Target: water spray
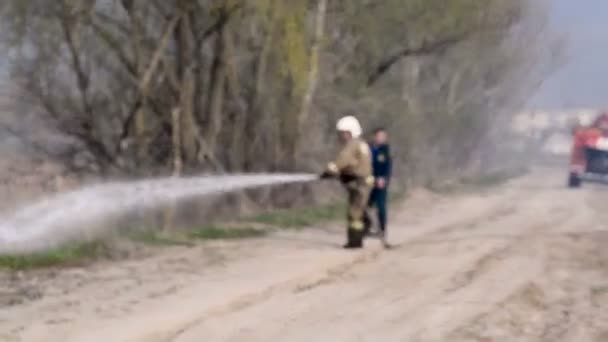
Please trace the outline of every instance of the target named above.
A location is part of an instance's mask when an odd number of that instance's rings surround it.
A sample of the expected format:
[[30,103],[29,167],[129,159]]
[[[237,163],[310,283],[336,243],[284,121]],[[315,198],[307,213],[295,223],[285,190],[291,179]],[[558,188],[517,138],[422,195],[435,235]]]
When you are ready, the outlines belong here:
[[[0,255],[34,253],[57,247],[67,242],[100,233],[91,231],[90,223],[117,215],[128,213],[137,209],[151,209],[159,206],[194,197],[225,193],[247,188],[282,184],[311,182],[318,178],[313,174],[235,174],[223,176],[212,176],[181,178],[167,178],[129,182],[113,182],[90,186],[49,197],[18,210],[7,218],[0,218]],[[110,227],[104,227],[104,231]]]

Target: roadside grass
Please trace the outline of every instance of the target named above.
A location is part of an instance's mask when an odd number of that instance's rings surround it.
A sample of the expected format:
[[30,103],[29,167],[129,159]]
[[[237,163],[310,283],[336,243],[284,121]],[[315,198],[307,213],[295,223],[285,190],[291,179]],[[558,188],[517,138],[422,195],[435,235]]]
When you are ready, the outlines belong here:
[[149,246],[157,247],[180,246],[191,246],[195,244],[186,238],[183,234],[173,233],[169,233],[157,230],[139,230],[126,234],[127,238],[134,242]]
[[239,219],[232,223],[224,223],[220,222],[170,233],[159,231],[141,230],[127,235],[130,239],[136,242],[152,246],[194,245],[197,241],[214,240],[231,240],[261,238],[276,230],[287,229],[299,230],[323,222],[335,220],[344,216],[345,204],[340,202],[302,208],[282,209]]
[[[343,201],[337,201],[332,203],[309,207],[277,210],[267,213],[258,215],[245,220],[252,222],[268,226],[279,229],[293,229],[298,230],[317,225],[321,223],[343,219],[346,215],[346,203]],[[390,203],[398,202],[406,198],[407,194],[405,190],[398,190],[390,192]]]
[[591,289],[591,293],[592,297],[608,296],[608,285],[603,285],[605,286],[598,286],[594,287]]
[[173,232],[167,232],[156,230],[141,230],[127,234],[127,238],[134,242],[153,247],[159,247],[182,246],[191,247],[196,245],[198,241],[207,240],[228,240],[258,238],[265,236],[268,232],[263,229],[249,227],[231,226],[220,224],[212,224],[188,230],[181,230]]
[[195,239],[202,240],[224,240],[247,239],[258,238],[263,237],[269,233],[269,230],[250,227],[234,227],[219,225],[210,225],[193,230],[188,233],[189,236]]
[[[195,246],[200,242],[216,240],[237,240],[262,238],[274,231],[287,229],[300,230],[326,222],[340,220],[345,216],[346,204],[341,201],[327,204],[302,208],[282,209],[240,219],[233,223],[216,223],[187,230],[181,230],[173,232],[166,232],[154,230],[137,229],[125,234],[121,237],[144,246],[161,248],[175,246],[183,246],[190,247]],[[108,243],[101,241],[69,245],[45,252],[26,255],[0,256],[0,270],[19,271],[24,271],[56,267],[74,267],[98,260],[112,257],[112,248]],[[396,202],[405,197],[405,191],[391,193],[391,201]]]
[[245,220],[279,229],[295,229],[297,230],[312,226],[319,223],[335,220],[344,216],[346,205],[342,202],[334,203],[310,207],[278,210],[261,214]]
[[25,255],[10,255],[0,256],[0,269],[16,271],[29,270],[62,266],[77,266],[89,261],[98,260],[110,255],[108,246],[101,242],[92,242],[62,247],[45,252]]

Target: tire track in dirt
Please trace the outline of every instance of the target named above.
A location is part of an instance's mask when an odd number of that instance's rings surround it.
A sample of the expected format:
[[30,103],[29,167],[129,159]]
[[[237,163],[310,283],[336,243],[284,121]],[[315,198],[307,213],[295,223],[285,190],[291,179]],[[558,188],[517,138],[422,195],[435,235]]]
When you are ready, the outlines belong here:
[[[377,248],[360,252],[359,256],[352,260],[333,269],[327,270],[322,277],[305,280],[295,280],[284,286],[279,286],[266,289],[260,293],[240,298],[224,307],[209,311],[204,316],[168,337],[153,341],[171,342],[179,340],[180,336],[193,327],[201,324],[210,317],[226,316],[260,303],[282,293],[293,293],[297,294],[314,290],[322,286],[330,285],[350,274],[358,267],[374,262],[382,255],[382,250]],[[421,236],[411,241],[407,240],[394,245],[394,249],[404,248],[411,244],[415,244],[428,235],[441,235],[446,233],[468,229],[474,229],[486,223],[490,223],[496,220],[500,220],[514,213],[516,209],[513,204],[504,205],[502,200],[498,204],[489,206],[469,217],[456,216],[454,222],[444,223],[419,232]],[[508,203],[518,202],[521,198],[519,194],[500,195]],[[238,305],[244,301],[246,305]]]
[[[206,310],[202,317],[187,325],[189,326],[197,324],[211,316],[221,314],[225,314],[240,310],[247,307],[258,304],[279,293],[300,292],[310,291],[319,286],[332,283],[339,279],[356,267],[376,260],[382,251],[380,248],[370,248],[362,252],[352,260],[326,270],[321,270],[320,274],[308,275],[280,284],[244,295],[229,301],[227,304]],[[459,212],[450,214],[456,214],[453,218],[456,222],[445,223],[431,226],[429,230],[438,232],[454,230],[463,225],[474,225],[481,219],[486,219],[499,218],[505,215],[510,209],[505,209],[503,203],[496,205],[492,205],[482,208],[469,217]],[[176,332],[168,334],[161,338],[145,338],[146,341],[171,341],[183,331],[188,329],[183,327]],[[510,202],[518,197],[511,194],[506,199]],[[505,197],[503,194],[491,196],[494,197]],[[429,232],[423,231],[422,234],[426,234]],[[492,200],[487,203],[493,203]]]
[[[402,249],[411,245],[417,245],[421,241],[431,235],[440,235],[454,231],[475,229],[479,228],[483,228],[485,224],[494,224],[495,222],[499,222],[516,212],[515,208],[511,205],[505,206],[501,204],[488,213],[486,214],[471,220],[466,220],[453,224],[448,224],[440,227],[424,234],[422,238],[417,239],[401,244],[399,248]],[[307,291],[317,290],[319,287],[332,285],[336,281],[342,280],[339,278],[335,278],[330,281],[325,281],[318,283],[313,287],[306,287]],[[361,264],[354,264],[348,270],[351,274],[356,270],[355,266],[366,266]],[[379,257],[389,256],[394,255],[392,251],[386,254],[376,255]],[[227,314],[229,315],[235,313],[235,311]],[[376,257],[373,261],[377,261]],[[373,290],[371,294],[373,296]],[[275,295],[279,295],[277,292]],[[216,319],[219,317],[213,317]]]
[[254,293],[248,294],[229,301],[228,303],[208,310],[200,317],[164,337],[147,337],[142,339],[142,341],[155,342],[171,342],[179,340],[182,336],[190,330],[202,324],[211,317],[215,318],[229,315],[262,303],[280,294],[286,294],[288,293],[299,294],[311,291],[319,287],[332,284],[342,279],[350,273],[353,268],[375,261],[379,256],[382,251],[378,247],[374,250],[359,254],[353,259],[346,262],[325,270],[319,274],[309,275],[291,280],[285,283],[271,286]]
[[328,269],[321,273],[316,275],[310,275],[305,277],[292,280],[285,283],[272,286],[257,293],[250,294],[236,299],[222,306],[211,309],[202,317],[195,321],[189,323],[173,333],[160,339],[153,338],[154,341],[162,341],[169,342],[177,340],[183,334],[192,328],[203,323],[207,316],[212,316],[214,317],[226,315],[243,310],[260,303],[280,293],[288,293],[286,292],[301,293],[306,292],[323,285],[333,283],[351,271],[353,267],[372,262],[380,255],[381,249],[376,249],[374,251],[362,254],[347,262]]
[[[533,178],[528,184],[542,184],[532,190],[524,181],[497,196],[486,198],[488,203],[472,201],[461,207],[450,207],[449,202],[444,202],[428,215],[442,214],[437,219],[415,223],[411,230],[397,236],[401,242],[394,251],[376,254],[369,262],[352,264],[335,277],[331,277],[305,287],[305,291],[290,291],[284,288],[247,307],[230,310],[219,315],[209,315],[178,336],[173,342],[199,341],[203,336],[211,340],[234,341],[258,341],[279,340],[302,341],[318,340],[347,341],[393,341],[400,340],[423,341],[447,341],[444,337],[452,335],[460,338],[453,341],[467,340],[453,334],[461,329],[470,326],[476,318],[499,310],[511,300],[520,300],[541,312],[546,301],[546,284],[535,282],[536,278],[546,272],[547,251],[544,246],[547,239],[577,236],[577,230],[589,229],[588,224],[592,219],[578,201],[586,196],[547,188],[539,178]],[[569,322],[557,314],[546,324],[542,333],[546,337],[564,336],[558,327]],[[561,195],[569,196],[568,201],[554,201]],[[478,205],[475,211],[465,210],[468,205]]]
[[[492,240],[488,246],[476,250],[467,267],[461,268],[461,261],[448,276],[423,279],[417,284],[411,284],[413,289],[431,288],[439,290],[418,300],[410,300],[406,307],[394,297],[384,304],[373,298],[379,294],[373,290],[361,291],[357,290],[351,295],[357,298],[350,301],[349,315],[355,317],[364,312],[374,311],[374,302],[380,308],[387,304],[397,314],[401,314],[393,318],[395,326],[402,326],[405,321],[418,321],[422,327],[426,325],[434,328],[438,325],[445,327],[445,313],[439,317],[433,317],[433,308],[446,306],[449,302],[477,307],[462,318],[463,325],[468,321],[464,317],[474,317],[481,310],[490,308],[503,297],[507,296],[528,283],[541,268],[538,262],[530,263],[529,256],[518,254],[534,247],[535,242],[526,243],[526,236],[537,234],[541,236],[543,231],[550,230],[561,225],[571,226],[578,218],[568,219],[571,215],[567,207],[561,208],[550,207],[543,211],[537,211],[534,202],[542,209],[547,198],[542,196],[525,199],[517,210],[502,208],[476,222],[466,222],[464,226],[448,225],[424,234],[421,238],[406,242],[394,253],[383,253],[371,263],[352,268],[348,282],[364,281],[379,275],[366,273],[365,268],[375,268],[374,272],[391,264],[382,264],[383,259],[395,260],[395,258],[406,260],[416,256],[419,251],[429,254],[437,252],[452,242],[436,243],[433,247],[424,240],[441,238],[443,234],[458,235],[488,233],[500,234],[504,231],[510,231],[501,238]],[[318,307],[309,308],[305,306],[286,316],[292,318],[268,317],[274,324],[289,325],[281,331],[292,331],[298,336],[310,338],[318,337],[289,327],[307,325],[307,330],[321,329],[328,326],[317,321],[322,320],[341,322],[340,319]],[[386,329],[386,323],[381,322],[376,330],[368,323],[363,330],[372,330],[386,340],[409,340],[405,337],[415,338],[411,340],[429,341],[432,337],[426,328],[409,328],[409,334],[404,335],[403,330],[390,334],[379,330]],[[334,282],[328,282],[314,288],[300,300],[305,302],[324,293],[347,287],[340,278]],[[465,299],[471,298],[489,288],[497,288],[502,295],[490,301],[474,303]],[[482,266],[464,285],[445,292],[454,281],[454,276],[472,270],[476,266]],[[281,300],[270,298],[275,304],[258,303],[267,310],[248,308],[258,313],[271,311],[278,305],[289,306],[289,296],[277,293]],[[210,317],[210,321],[246,321],[247,314],[233,312],[223,317]],[[503,281],[502,286],[493,284],[496,277],[504,277],[505,273],[515,275],[520,279]],[[177,341],[194,341],[200,329],[194,329]],[[276,340],[287,335],[269,333],[253,340]],[[236,335],[222,340],[238,340],[246,335]],[[330,302],[317,305],[340,306],[339,302]],[[318,318],[307,322],[301,320],[301,316]],[[206,328],[212,327],[218,323],[207,322]],[[358,300],[367,303],[362,306],[357,305]],[[447,329],[446,333],[458,327],[458,323],[451,329]],[[521,267],[529,263],[527,269]],[[391,315],[390,309],[385,315]],[[531,210],[524,209],[531,205]],[[361,286],[370,285],[364,282]],[[404,301],[408,301],[407,294]],[[449,313],[450,308],[444,310]],[[416,339],[422,337],[427,339]],[[559,212],[563,213],[555,216]]]
[[[513,239],[517,244],[516,252],[530,250],[535,251],[542,259],[541,268],[536,276],[531,277],[510,295],[490,309],[482,312],[469,322],[454,330],[446,339],[450,341],[481,341],[508,340],[516,337],[517,341],[590,341],[604,342],[599,333],[595,334],[591,332],[594,326],[601,326],[595,317],[602,317],[600,313],[591,309],[589,296],[585,289],[592,285],[594,278],[589,276],[578,267],[568,267],[567,264],[584,256],[584,241],[586,240],[594,246],[598,245],[592,235],[601,234],[599,230],[589,230],[589,225],[593,226],[595,213],[586,206],[575,203],[585,203],[580,197],[567,208],[561,208],[562,213],[569,215],[566,219],[553,226],[521,236],[517,236]],[[569,279],[563,277],[569,273],[579,274]],[[557,259],[561,258],[568,261],[565,266]],[[606,278],[608,272],[599,278]],[[520,272],[513,276],[521,277]],[[598,257],[595,253],[589,254]]]
[[510,255],[517,254],[528,249],[537,242],[534,236],[542,236],[542,231],[560,225],[568,225],[577,221],[570,217],[569,213],[565,212],[560,214],[560,216],[552,218],[550,221],[544,221],[525,228],[525,235],[521,236],[515,235],[523,233],[523,231],[511,233],[509,238],[506,237],[498,241],[499,247],[495,247],[488,253],[481,256],[469,269],[458,275],[454,279],[452,287],[446,290],[448,292],[456,291],[469,285],[485,273],[496,268]]
[[[413,312],[408,311],[394,319],[397,323],[414,319],[420,320],[422,327],[406,336],[401,335],[389,336],[393,338],[426,341],[443,341],[446,334],[460,324],[466,324],[466,317],[470,317],[471,313],[466,314],[450,315],[454,305],[459,306],[472,306],[479,310],[485,307],[491,307],[491,303],[501,298],[488,298],[479,302],[468,302],[462,298],[473,298],[475,293],[479,294],[483,289],[496,288],[501,290],[496,292],[507,294],[534,277],[536,271],[541,269],[538,261],[530,260],[528,255],[520,255],[533,247],[536,241],[529,241],[526,237],[495,240],[491,243],[475,252],[479,255],[470,265],[455,274],[447,281],[448,285],[438,299],[432,297],[427,303],[419,303]],[[521,225],[518,231],[511,231],[511,235],[519,233],[531,234],[560,225],[568,225],[577,219],[571,219],[568,212],[564,212],[559,216],[547,220],[543,218],[525,225]],[[521,221],[521,212],[516,215],[500,223],[500,227],[509,227]],[[513,274],[515,280],[507,278],[498,286],[492,284],[494,279],[509,273]],[[431,308],[444,307],[442,315],[436,315]],[[482,227],[479,231],[488,230]],[[449,305],[445,303],[454,303]]]
[[[590,213],[580,201],[596,201],[600,196],[593,191],[567,192],[556,186],[547,186],[552,181],[545,174],[535,174],[501,187],[491,193],[429,198],[425,201],[410,201],[391,219],[396,229],[390,231],[390,239],[398,242],[393,250],[384,252],[373,240],[363,251],[347,253],[333,249],[327,242],[342,240],[342,228],[337,226],[330,232],[319,229],[281,235],[280,239],[257,242],[253,251],[248,242],[227,246],[223,253],[236,246],[240,249],[226,256],[247,251],[245,261],[242,256],[216,267],[207,268],[200,274],[188,276],[190,285],[167,293],[162,289],[175,289],[176,282],[170,278],[162,280],[147,276],[146,293],[160,294],[158,298],[138,298],[136,289],[130,289],[113,297],[101,287],[96,291],[76,289],[72,297],[87,293],[108,301],[105,319],[93,310],[82,311],[83,317],[48,327],[46,337],[52,335],[63,341],[197,342],[202,339],[220,341],[266,341],[273,340],[392,341],[396,340],[443,341],[446,335],[453,341],[484,341],[484,336],[466,328],[482,329],[484,325],[493,324],[494,314],[516,303],[538,313],[555,300],[545,288],[550,285],[535,279],[549,270],[547,260],[557,255],[545,245],[549,241],[568,241],[575,245],[602,225],[592,225],[595,213]],[[564,336],[558,327],[575,325],[556,314],[545,327],[545,336],[555,337]],[[42,306],[36,312],[44,319],[51,318],[61,308],[58,301],[52,311]],[[185,251],[182,257],[195,269],[201,254]],[[126,299],[140,301],[127,312],[116,313]],[[603,304],[602,284],[598,282],[593,300]],[[134,278],[141,277],[142,270],[135,263],[132,270]],[[163,271],[172,274],[173,265],[166,265]],[[95,301],[83,301],[83,304],[100,305]],[[15,336],[34,336],[19,332]]]
[[[589,236],[584,240],[567,235],[559,237],[555,236],[539,241],[548,251],[541,272],[542,276],[531,279],[490,310],[483,312],[477,317],[453,332],[447,340],[454,341],[480,341],[498,340],[518,335],[517,341],[527,342],[554,341],[589,341],[606,342],[602,334],[606,331],[607,313],[604,309],[608,303],[608,298],[601,299],[594,296],[594,290],[606,283],[608,276],[606,268],[594,269],[593,263],[599,260],[605,263],[607,259],[595,252],[591,253],[585,250],[587,245],[598,249],[597,238]],[[579,262],[584,262],[593,272],[581,270],[580,266],[570,260],[560,260],[559,255],[563,255],[564,247],[577,254],[568,254],[565,259],[573,258]]]

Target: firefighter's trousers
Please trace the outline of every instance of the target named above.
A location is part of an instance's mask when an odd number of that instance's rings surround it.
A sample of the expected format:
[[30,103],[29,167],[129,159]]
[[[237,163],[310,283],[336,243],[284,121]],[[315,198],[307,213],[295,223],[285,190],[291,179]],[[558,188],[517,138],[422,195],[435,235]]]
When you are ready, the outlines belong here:
[[368,201],[372,186],[369,180],[357,180],[345,184],[348,194],[348,210],[347,219],[348,223],[347,238],[347,247],[362,247],[363,243],[363,239],[369,229],[371,221],[368,216],[367,209],[368,205]]

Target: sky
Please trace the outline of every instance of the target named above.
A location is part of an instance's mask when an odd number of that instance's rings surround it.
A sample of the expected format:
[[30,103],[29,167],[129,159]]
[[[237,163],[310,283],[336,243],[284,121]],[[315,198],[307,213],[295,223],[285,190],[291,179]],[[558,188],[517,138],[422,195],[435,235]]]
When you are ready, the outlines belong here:
[[550,20],[550,26],[556,33],[565,35],[566,47],[566,61],[546,80],[537,93],[531,100],[530,105],[537,108],[566,109],[584,107],[608,107],[608,0],[551,0],[552,4]]

